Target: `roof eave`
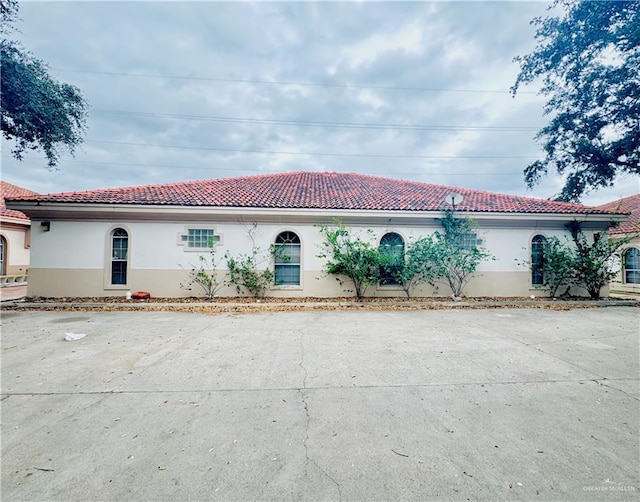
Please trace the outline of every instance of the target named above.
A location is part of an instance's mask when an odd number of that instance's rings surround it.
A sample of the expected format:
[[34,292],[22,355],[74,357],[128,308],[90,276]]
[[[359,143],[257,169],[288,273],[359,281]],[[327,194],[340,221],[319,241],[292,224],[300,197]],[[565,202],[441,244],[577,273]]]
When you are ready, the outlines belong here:
[[[333,218],[339,218],[346,222],[355,220],[364,221],[388,220],[392,219],[408,221],[440,218],[444,209],[436,210],[383,210],[295,208],[247,207],[217,206],[195,206],[173,205],[51,202],[20,200],[22,201],[7,201],[7,207],[23,212],[32,219],[89,220],[103,220],[126,219],[174,221],[179,220],[197,221],[211,218],[213,212],[219,220],[236,221],[249,218],[268,221],[291,219],[321,223],[331,222]],[[623,222],[628,218],[628,214],[594,213],[555,213],[476,211],[458,211],[459,216],[469,216],[479,221],[500,220],[515,223],[519,221],[542,220],[553,222],[565,222],[569,220],[577,220],[602,224],[613,222]]]
[[10,224],[8,223],[15,224],[25,226],[31,226],[31,221],[27,218],[20,218],[9,216],[3,215],[1,216],[0,217],[0,222],[4,224]]

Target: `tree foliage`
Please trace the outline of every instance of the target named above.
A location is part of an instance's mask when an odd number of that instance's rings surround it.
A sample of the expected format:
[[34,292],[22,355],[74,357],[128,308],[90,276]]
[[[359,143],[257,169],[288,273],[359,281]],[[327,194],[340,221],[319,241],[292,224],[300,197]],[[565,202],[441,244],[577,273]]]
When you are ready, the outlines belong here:
[[229,276],[229,284],[235,285],[239,295],[246,291],[256,298],[264,297],[267,290],[273,282],[273,271],[269,269],[259,269],[256,253],[250,253],[234,257],[227,255],[227,264]]
[[353,285],[355,293],[358,299],[363,298],[370,286],[378,283],[380,279],[380,268],[386,264],[383,256],[375,246],[370,241],[363,241],[351,235],[349,231],[340,220],[334,220],[334,227],[320,226],[319,228],[324,240],[321,246],[322,250],[318,257],[327,259],[325,266],[327,274],[336,275],[338,280],[342,282],[340,275],[350,280]]
[[3,37],[13,31],[13,25],[18,19],[18,14],[19,8],[17,0],[0,0],[0,33]]
[[[404,267],[397,268],[394,277],[397,283],[401,285],[407,297],[411,296],[413,290],[418,284],[425,283],[433,285],[437,282],[444,283],[449,286],[454,297],[460,297],[463,293],[464,289],[483,260],[489,259],[491,255],[480,248],[477,244],[474,222],[467,218],[457,218],[453,211],[445,211],[441,224],[444,231],[436,231],[433,235],[422,237],[409,243],[406,254]],[[383,262],[387,261],[383,255]]]
[[579,221],[573,221],[568,226],[572,238],[563,243],[556,237],[548,238],[545,243],[543,254],[543,265],[544,285],[549,288],[549,294],[554,298],[560,287],[566,286],[568,292],[572,286],[585,289],[593,300],[600,298],[602,289],[609,284],[618,273],[614,265],[619,260],[621,251],[631,240],[633,236],[612,240],[607,233],[599,233],[594,235],[593,239],[587,238]]
[[525,182],[532,188],[550,169],[566,176],[566,181],[558,200],[578,201],[581,196],[591,190],[612,185],[616,176],[623,173],[640,174],[640,28],[640,0],[610,1],[568,0],[556,0],[552,7],[560,11],[560,15],[535,18],[531,23],[537,27],[535,37],[537,45],[531,54],[515,57],[521,68],[512,90],[514,96],[522,85],[542,79],[541,94],[549,98],[543,112],[551,117],[549,124],[538,132],[536,138],[544,147],[545,157],[529,165],[525,170]]
[[618,274],[612,266],[612,260],[626,244],[630,241],[629,237],[617,240],[611,240],[607,233],[595,234],[592,243],[586,237],[579,222],[572,222],[569,226],[574,244],[576,248],[575,255],[573,279],[574,284],[586,289],[592,299],[599,299],[601,290]]
[[489,254],[477,246],[474,232],[474,223],[466,218],[456,218],[452,211],[446,211],[442,220],[443,230],[410,242],[402,263],[398,264],[398,258],[394,252],[389,253],[373,245],[370,240],[364,241],[355,236],[337,219],[333,228],[320,225],[320,231],[323,236],[322,252],[317,256],[328,260],[325,266],[327,273],[348,278],[352,283],[357,297],[362,298],[369,287],[380,282],[383,275],[390,274],[396,283],[402,287],[406,295],[410,297],[415,287],[421,283],[443,282],[450,287],[455,298],[461,296],[465,287],[473,275],[481,261],[490,258]]
[[54,168],[58,164],[61,147],[66,147],[72,155],[82,142],[85,129],[88,105],[80,90],[76,87],[56,80],[49,75],[47,66],[22,47],[20,43],[8,39],[12,24],[17,20],[18,6],[17,2],[12,0],[0,0],[0,16],[3,26],[0,44],[1,80],[0,85],[2,91],[0,97],[1,118],[0,123],[3,135],[7,140],[15,142],[12,153],[17,160],[22,160],[26,151],[41,149],[45,154],[49,168]]
[[[414,290],[420,283],[427,283],[433,285],[436,274],[436,269],[432,262],[433,250],[433,241],[431,237],[422,237],[412,241],[408,245],[404,264],[401,267],[393,266],[391,274],[396,283],[400,285],[408,298],[412,296]],[[383,269],[387,267],[386,263],[391,261],[385,257],[381,258],[384,263]]]
[[255,236],[258,228],[255,223],[247,232],[252,244],[249,253],[232,256],[228,251],[225,256],[228,272],[228,278],[227,285],[236,287],[237,293],[241,295],[247,292],[256,298],[265,296],[268,289],[273,283],[274,279],[274,272],[269,268],[270,260],[270,255],[262,250],[255,242]]
[[475,238],[475,225],[473,221],[467,218],[456,218],[453,211],[446,211],[441,221],[444,232],[437,231],[430,239],[430,263],[432,264],[434,277],[438,281],[446,283],[451,289],[454,297],[462,296],[464,289],[482,261],[491,258],[491,255],[479,247]]
[[563,285],[567,287],[567,292],[569,291],[575,271],[575,251],[564,244],[555,236],[545,240],[543,247],[543,262],[542,266],[543,278],[543,285],[549,289],[549,293],[551,297],[556,297],[559,289]]

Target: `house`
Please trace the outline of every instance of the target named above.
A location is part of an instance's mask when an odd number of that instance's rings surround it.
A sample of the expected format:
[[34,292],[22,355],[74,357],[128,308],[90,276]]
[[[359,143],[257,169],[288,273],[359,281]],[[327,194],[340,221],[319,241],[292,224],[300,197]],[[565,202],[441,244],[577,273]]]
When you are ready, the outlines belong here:
[[5,198],[27,196],[25,197],[38,196],[35,192],[0,180],[0,301],[18,299],[27,295],[27,276],[29,267],[30,251],[30,232],[31,222],[25,214],[19,211],[8,209],[5,204]]
[[[573,220],[580,220],[587,235],[606,230],[611,221],[623,221],[628,215],[581,205],[350,173],[295,172],[285,173],[11,198],[8,206],[29,215],[34,225],[29,287],[29,296],[55,297],[76,296],[80,297],[123,296],[130,290],[145,290],[157,297],[194,296],[198,291],[184,289],[186,271],[214,242],[216,256],[247,254],[256,248],[274,270],[277,281],[267,294],[278,297],[336,297],[348,294],[338,281],[323,272],[325,261],[318,257],[322,238],[317,225],[330,225],[337,217],[357,235],[372,239],[374,244],[405,248],[412,239],[438,231],[444,210],[451,209],[452,193],[458,217],[472,217],[477,223],[477,232],[469,237],[493,255],[494,259],[483,262],[464,292],[469,296],[515,296],[544,295],[539,257],[542,243],[546,237],[570,235],[564,225]],[[398,285],[387,283],[368,290],[367,296],[403,296]],[[288,246],[289,260],[273,263],[267,252],[271,245]],[[437,289],[426,285],[415,291],[416,296],[447,296],[451,293],[444,285]],[[236,296],[235,288],[227,287],[219,291],[220,296]],[[224,275],[225,261],[217,269]]]
[[636,194],[628,197],[599,206],[598,209],[612,211],[618,211],[630,213],[629,219],[620,224],[609,229],[609,233],[612,239],[631,238],[631,241],[626,245],[622,251],[622,259],[619,273],[610,287],[612,293],[627,295],[640,295],[640,194]]

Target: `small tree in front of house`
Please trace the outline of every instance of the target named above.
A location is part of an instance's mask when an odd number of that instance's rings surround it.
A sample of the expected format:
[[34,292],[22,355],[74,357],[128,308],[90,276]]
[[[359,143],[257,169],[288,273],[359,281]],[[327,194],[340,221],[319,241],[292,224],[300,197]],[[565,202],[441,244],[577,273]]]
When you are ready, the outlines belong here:
[[614,257],[619,256],[620,250],[629,243],[632,237],[616,240],[611,240],[606,232],[595,234],[591,244],[583,233],[581,222],[573,221],[568,225],[575,247],[572,279],[575,285],[586,289],[592,299],[600,299],[600,291],[618,274],[611,265]]
[[608,285],[617,274],[614,265],[616,258],[620,259],[620,252],[635,235],[613,241],[606,232],[594,234],[593,240],[588,239],[583,230],[580,222],[574,221],[566,225],[571,234],[571,241],[567,238],[564,243],[556,237],[547,238],[543,248],[542,269],[544,280],[543,285],[548,287],[550,296],[556,297],[560,287],[567,286],[567,293],[572,286],[585,289],[592,299],[598,299],[603,288]]
[[199,255],[197,264],[191,266],[189,270],[182,268],[188,273],[188,282],[179,284],[181,288],[186,290],[191,291],[193,285],[197,285],[203,290],[206,297],[211,298],[215,297],[223,283],[218,277],[218,268],[222,260],[216,257],[215,248],[215,242],[209,242],[210,250],[208,255]]
[[[422,237],[412,241],[408,245],[402,266],[394,265],[390,267],[383,265],[383,269],[388,271],[396,283],[400,285],[408,299],[412,296],[414,290],[419,284],[424,283],[434,285],[434,280],[436,276],[436,269],[432,261],[434,253],[434,243],[432,237]],[[385,263],[390,262],[383,257]]]
[[344,283],[342,277],[346,277],[353,285],[354,291],[358,299],[362,299],[370,286],[378,283],[380,279],[380,269],[385,263],[384,258],[379,251],[371,242],[362,240],[351,235],[349,231],[340,220],[335,220],[333,229],[323,225],[318,228],[324,239],[321,245],[322,252],[317,257],[328,259],[325,265],[326,273],[336,275],[336,279],[342,284]]
[[444,231],[436,231],[433,236],[426,238],[431,240],[427,248],[430,255],[429,260],[433,267],[433,274],[434,280],[446,283],[450,287],[454,297],[462,296],[464,288],[473,276],[478,266],[482,261],[491,258],[490,254],[478,247],[475,235],[475,223],[467,218],[456,218],[453,211],[447,210],[440,222]]
[[227,284],[230,286],[235,286],[237,293],[241,295],[246,292],[256,298],[265,296],[268,289],[273,283],[274,279],[274,273],[269,267],[271,259],[271,255],[263,251],[255,242],[255,235],[257,231],[257,225],[253,224],[248,233],[251,243],[251,249],[249,253],[233,256],[228,251],[225,255],[228,272],[228,279]]
[[542,263],[543,285],[549,289],[549,293],[551,297],[556,297],[558,291],[561,286],[567,286],[567,294],[573,282],[575,259],[575,250],[563,244],[558,238],[554,236],[546,239],[543,246]]

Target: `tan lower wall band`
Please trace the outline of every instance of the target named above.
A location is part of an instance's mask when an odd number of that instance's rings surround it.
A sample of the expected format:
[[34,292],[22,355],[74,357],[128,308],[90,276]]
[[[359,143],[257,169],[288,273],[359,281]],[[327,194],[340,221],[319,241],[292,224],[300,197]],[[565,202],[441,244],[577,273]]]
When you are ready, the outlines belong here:
[[[129,282],[126,286],[114,288],[105,288],[103,283],[104,271],[100,269],[30,269],[29,274],[28,295],[34,297],[91,297],[124,296],[128,290],[134,291],[139,290],[150,292],[153,297],[177,298],[194,296],[203,297],[205,292],[196,285],[192,285],[190,291],[179,286],[189,281],[185,272],[181,270],[131,270],[129,274]],[[530,274],[526,271],[521,272],[486,272],[477,274],[469,283],[465,289],[465,296],[474,297],[480,296],[501,297],[546,296],[545,289],[533,288],[530,284]],[[348,283],[341,285],[334,276],[327,276],[320,271],[308,271],[303,274],[301,287],[274,287],[266,295],[274,297],[315,297],[324,298],[354,296]],[[417,297],[440,296],[450,296],[451,292],[447,285],[441,285],[436,289],[428,285],[420,285],[412,294]],[[378,287],[372,286],[367,290],[366,297],[401,297],[405,295],[401,288]],[[221,297],[237,297],[236,288],[223,286],[217,295]]]

